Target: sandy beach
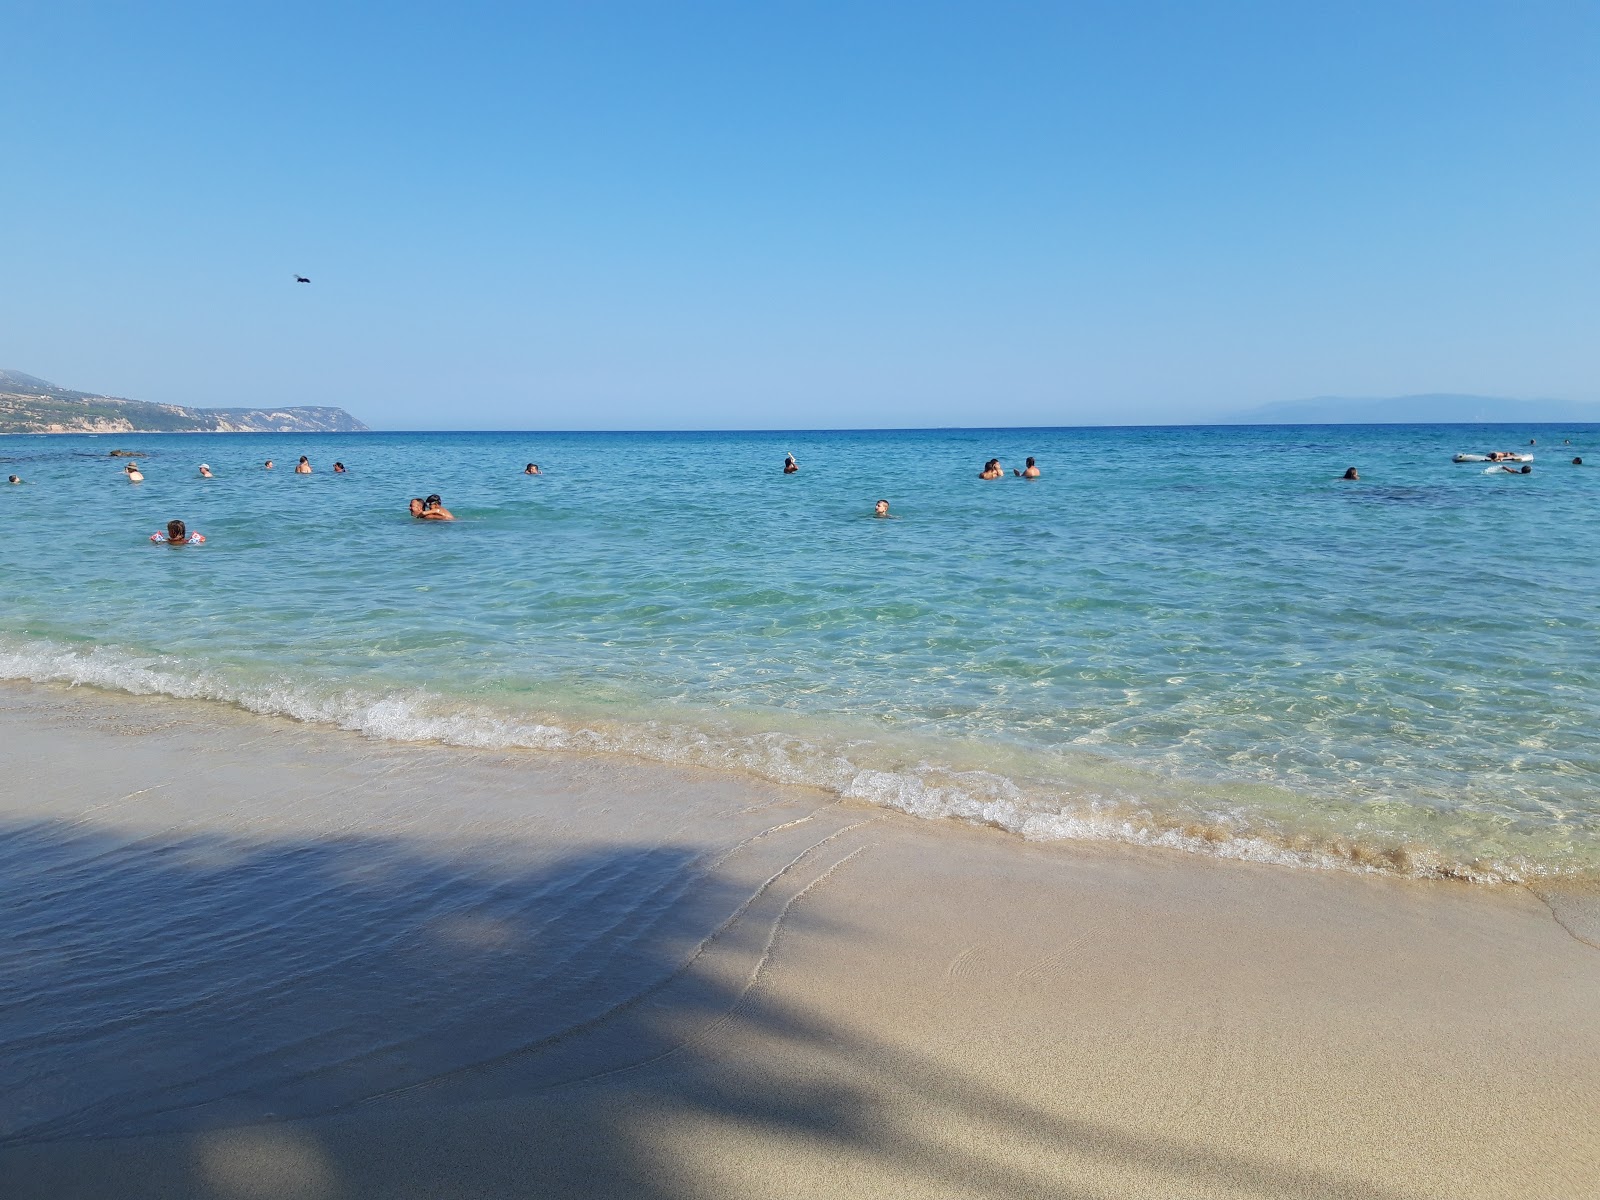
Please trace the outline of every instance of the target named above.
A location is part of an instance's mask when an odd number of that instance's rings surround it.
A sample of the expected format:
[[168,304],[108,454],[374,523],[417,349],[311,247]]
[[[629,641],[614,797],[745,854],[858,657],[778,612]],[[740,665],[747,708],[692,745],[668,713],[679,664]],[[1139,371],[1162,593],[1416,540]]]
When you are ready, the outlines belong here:
[[919,820],[741,776],[582,756],[400,745],[197,702],[9,684],[0,689],[5,1044],[11,1077],[0,1113],[0,1172],[7,1197],[406,1197],[565,1196],[1585,1197],[1600,1189],[1600,930],[1592,897],[1215,861],[1183,853],[1025,841],[996,831]]

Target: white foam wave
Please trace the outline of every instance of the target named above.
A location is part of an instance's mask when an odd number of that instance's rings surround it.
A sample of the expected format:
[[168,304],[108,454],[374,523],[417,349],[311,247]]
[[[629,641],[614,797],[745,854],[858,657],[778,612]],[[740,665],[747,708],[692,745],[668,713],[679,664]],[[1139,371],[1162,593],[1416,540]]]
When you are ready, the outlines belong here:
[[[739,770],[770,781],[823,788],[848,798],[928,819],[949,819],[998,828],[1034,841],[1074,840],[1121,843],[1287,866],[1370,871],[1483,882],[1516,881],[1547,872],[1524,862],[1462,863],[1431,849],[1373,847],[1334,839],[1317,843],[1250,829],[1245,818],[1198,820],[1190,813],[1159,814],[1141,801],[1086,788],[1075,793],[1026,791],[1009,777],[985,771],[959,771],[926,762],[889,768],[862,765],[840,750],[785,732],[746,733],[657,720],[575,723],[562,718],[537,719],[450,700],[420,688],[376,694],[282,678],[252,681],[230,678],[226,671],[197,669],[170,655],[142,655],[112,647],[79,648],[48,641],[0,640],[0,679],[91,686],[102,690],[223,702],[251,712],[328,725],[383,740],[438,743],[469,748],[583,751],[622,754],[667,764]],[[864,758],[864,747],[855,743],[850,753]]]

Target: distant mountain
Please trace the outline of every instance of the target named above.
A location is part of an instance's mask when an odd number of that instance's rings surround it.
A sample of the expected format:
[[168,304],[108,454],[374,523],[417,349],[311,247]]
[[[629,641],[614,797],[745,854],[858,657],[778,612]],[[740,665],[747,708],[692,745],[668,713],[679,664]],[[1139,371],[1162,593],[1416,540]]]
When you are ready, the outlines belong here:
[[1312,399],[1278,402],[1221,418],[1222,423],[1253,424],[1423,424],[1428,423],[1457,424],[1493,423],[1524,424],[1552,422],[1600,423],[1600,405],[1549,399],[1526,400],[1463,394],[1422,394],[1383,398],[1316,397]]
[[299,406],[280,409],[221,408],[191,408],[96,395],[67,389],[21,372],[0,370],[0,433],[273,432],[365,432],[370,428],[340,408]]

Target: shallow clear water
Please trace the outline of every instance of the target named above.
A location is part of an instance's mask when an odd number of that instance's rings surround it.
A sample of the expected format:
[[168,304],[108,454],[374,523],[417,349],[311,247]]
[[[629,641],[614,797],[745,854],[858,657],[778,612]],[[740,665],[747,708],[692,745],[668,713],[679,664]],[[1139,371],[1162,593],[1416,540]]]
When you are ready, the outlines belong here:
[[[0,467],[27,480],[0,493],[13,535],[1,545],[0,675],[208,697],[400,739],[583,748],[745,769],[928,815],[986,821],[1036,837],[1111,837],[1265,859],[1489,878],[1600,869],[1597,629],[1600,427],[1422,427],[1384,426],[709,434],[435,434],[14,437],[0,441]],[[1537,436],[1534,473],[1516,477],[1450,461],[1452,452],[1522,447]],[[207,534],[205,547],[170,549],[145,540],[172,516]],[[438,491],[460,520],[450,525],[411,521],[406,499]],[[1008,469],[1038,455],[1044,479],[977,480],[980,462],[998,454]],[[138,448],[146,482],[126,483],[112,447]],[[890,499],[895,520],[871,517],[877,498]],[[778,472],[785,451],[800,459],[799,475]],[[290,473],[303,452],[317,473]]]

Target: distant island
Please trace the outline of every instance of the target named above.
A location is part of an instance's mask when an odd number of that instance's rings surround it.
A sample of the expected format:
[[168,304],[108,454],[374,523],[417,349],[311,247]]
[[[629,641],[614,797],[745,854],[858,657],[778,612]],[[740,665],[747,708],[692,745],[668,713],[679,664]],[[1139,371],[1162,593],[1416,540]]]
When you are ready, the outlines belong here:
[[69,390],[21,372],[0,370],[0,434],[73,433],[259,432],[367,432],[369,427],[338,407],[299,406],[275,409],[227,408],[194,408],[132,400]]
[[1220,418],[1218,424],[1525,424],[1558,422],[1600,423],[1600,405],[1549,399],[1524,400],[1467,394],[1435,393],[1379,398],[1318,397],[1304,400],[1282,401]]

